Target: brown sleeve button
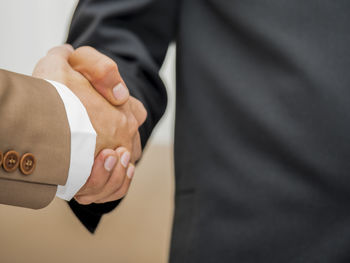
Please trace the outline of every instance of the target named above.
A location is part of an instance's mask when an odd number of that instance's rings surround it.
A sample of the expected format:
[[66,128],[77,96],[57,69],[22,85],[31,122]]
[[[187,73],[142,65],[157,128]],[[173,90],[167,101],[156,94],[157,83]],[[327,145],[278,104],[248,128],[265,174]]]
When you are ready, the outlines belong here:
[[3,155],[1,151],[0,152],[0,167],[2,165],[3,157]]
[[35,168],[36,164],[36,160],[33,154],[29,153],[25,153],[21,158],[20,163],[20,170],[24,175],[28,175],[32,174]]
[[5,171],[9,172],[13,172],[14,171],[18,168],[19,162],[19,154],[15,151],[11,150],[7,152],[6,152],[3,158],[3,164],[2,164]]

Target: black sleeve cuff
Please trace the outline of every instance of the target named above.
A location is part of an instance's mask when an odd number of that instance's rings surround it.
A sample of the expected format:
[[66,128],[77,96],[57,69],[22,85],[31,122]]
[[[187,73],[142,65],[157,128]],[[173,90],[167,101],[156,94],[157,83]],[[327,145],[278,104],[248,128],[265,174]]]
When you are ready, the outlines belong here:
[[102,215],[110,212],[115,208],[118,206],[122,199],[115,201],[102,204],[98,204],[82,205],[78,203],[73,199],[72,200],[68,202],[69,206],[80,221],[87,229],[89,232],[93,234],[97,228],[97,227],[102,216]]

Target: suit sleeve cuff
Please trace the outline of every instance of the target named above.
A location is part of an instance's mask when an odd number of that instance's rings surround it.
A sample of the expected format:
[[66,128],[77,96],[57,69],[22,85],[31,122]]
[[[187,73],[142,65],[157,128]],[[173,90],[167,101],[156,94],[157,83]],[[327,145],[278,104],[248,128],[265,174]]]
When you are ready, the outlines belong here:
[[82,103],[74,93],[63,84],[54,81],[46,80],[55,87],[61,98],[64,104],[70,128],[71,136],[70,166],[67,180],[64,186],[58,185],[56,196],[67,201],[71,200],[85,183],[90,175],[94,160],[94,155],[97,135],[92,125],[86,110]]

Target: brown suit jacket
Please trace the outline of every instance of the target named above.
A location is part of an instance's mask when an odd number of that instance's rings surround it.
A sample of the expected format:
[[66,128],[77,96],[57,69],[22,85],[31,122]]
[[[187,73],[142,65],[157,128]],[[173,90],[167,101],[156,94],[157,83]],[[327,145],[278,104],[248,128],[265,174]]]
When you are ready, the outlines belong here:
[[0,176],[0,203],[5,204],[37,209],[47,206],[54,198],[58,185],[64,185],[67,179],[70,159],[70,130],[64,105],[54,86],[43,80],[2,70],[0,70]]

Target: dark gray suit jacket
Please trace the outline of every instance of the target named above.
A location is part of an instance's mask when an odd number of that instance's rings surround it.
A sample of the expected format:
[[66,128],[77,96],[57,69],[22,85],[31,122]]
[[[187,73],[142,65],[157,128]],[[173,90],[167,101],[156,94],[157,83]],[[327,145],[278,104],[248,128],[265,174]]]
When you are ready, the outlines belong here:
[[[164,111],[166,104],[166,93],[158,73],[170,41],[175,41],[177,45],[177,95],[175,149],[176,177],[176,204],[170,262],[247,262],[251,263],[322,262],[333,263],[350,262],[350,22],[350,2],[345,0],[265,0],[103,0],[87,1],[80,2],[73,19],[68,41],[76,46],[90,45],[115,59],[131,93],[144,103],[150,116],[141,130],[143,145]],[[93,232],[101,215],[113,209],[117,203],[84,207],[72,202],[71,207],[86,226]]]

